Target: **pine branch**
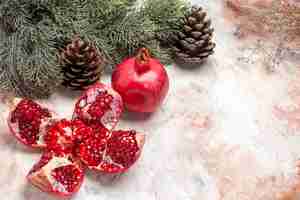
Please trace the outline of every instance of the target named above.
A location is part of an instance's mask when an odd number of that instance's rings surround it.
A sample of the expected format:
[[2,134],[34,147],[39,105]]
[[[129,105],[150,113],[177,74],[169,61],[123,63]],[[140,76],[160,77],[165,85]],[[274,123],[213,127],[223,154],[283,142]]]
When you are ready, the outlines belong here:
[[188,5],[184,0],[174,0],[166,2],[161,2],[158,0],[147,0],[141,8],[137,9],[132,9],[130,13],[126,16],[118,19],[114,24],[106,28],[104,32],[98,32],[104,37],[114,48],[110,57],[112,60],[112,65],[120,62],[126,57],[134,55],[138,48],[145,47],[149,48],[154,56],[158,57],[162,62],[167,64],[172,62],[169,48],[160,45],[162,44],[158,41],[163,41],[161,38],[165,35],[170,34],[170,35],[181,28],[180,23],[182,17]]
[[20,0],[0,0],[0,44],[2,48],[0,51],[0,90],[3,89],[13,91],[18,95],[36,98],[45,97],[52,93],[52,89],[61,82],[61,72],[58,64],[57,54],[75,35],[79,35],[95,43],[98,48],[105,58],[107,63],[113,67],[123,59],[134,54],[140,46],[149,48],[153,55],[159,58],[164,62],[171,63],[171,57],[170,52],[162,41],[180,28],[180,20],[188,6],[185,0],[171,0],[167,1],[155,0],[144,0],[144,5],[137,7],[137,0]]
[[[17,50],[17,39],[15,36],[11,36],[5,40],[1,40],[0,44],[4,47],[8,47],[1,49],[0,55],[2,59],[1,58],[0,71],[0,85],[2,90],[6,90],[15,91],[13,92],[17,95],[23,96],[26,95],[26,91],[23,87],[23,82],[18,73],[16,67],[15,57],[15,53]],[[7,33],[2,32],[1,36],[3,36],[0,38],[4,38],[3,35]]]
[[157,30],[158,34],[160,34],[172,32],[182,28],[181,24],[182,26],[182,20],[181,20],[185,13],[187,12],[190,5],[188,4],[186,0],[173,0],[169,1],[153,0],[145,0],[142,10],[157,26]]
[[143,47],[146,41],[154,37],[155,25],[141,13],[132,13],[122,19],[119,19],[118,22],[111,26],[106,29],[100,34],[104,35],[109,44],[114,47],[113,54],[110,55],[112,58],[113,63],[119,63],[125,58],[136,53],[136,50],[141,47]]
[[175,33],[182,29],[182,25],[183,23],[182,19],[190,6],[186,0],[173,0],[169,1],[151,0],[145,0],[144,4],[142,7],[142,12],[156,25],[155,36],[153,40],[148,41],[147,45],[149,49],[151,49],[153,55],[160,59],[163,64],[169,64],[173,62],[173,56],[171,53],[170,46]]
[[151,40],[153,41],[149,41],[143,45],[149,49],[150,49],[151,55],[156,58],[160,60],[161,63],[167,65],[172,63],[173,61],[173,55],[171,53],[172,51],[167,47],[162,47],[161,42],[157,40]]
[[0,67],[0,92],[7,92],[9,91],[21,96],[22,92],[18,90],[18,80],[15,79],[14,74],[15,73],[11,73],[10,68],[6,65],[1,64]]
[[[23,37],[27,39],[26,44],[26,48],[22,48],[22,54],[26,55],[27,59],[18,61],[18,71],[20,75],[24,78],[24,82],[28,87],[32,89],[30,96],[34,95],[35,96],[48,96],[53,89],[61,82],[61,78],[60,69],[57,62],[56,53],[56,49],[49,47],[49,43],[48,39],[49,35],[46,38],[46,32],[50,32],[49,27],[45,27],[42,25],[39,27],[27,27],[23,32]],[[35,91],[40,91],[36,88],[43,88],[39,95],[34,94]]]
[[[78,25],[83,25],[85,29],[90,29],[90,31],[100,31],[115,23],[115,21],[126,16],[129,10],[130,11],[136,0],[95,0],[76,0],[73,4],[77,11],[76,16],[76,20]],[[79,26],[77,31],[81,31],[83,27]]]
[[[48,45],[48,40],[55,35],[55,29],[52,29],[50,25],[54,19],[49,16],[49,12],[44,11],[40,13],[36,12],[41,8],[38,6],[29,7],[27,1],[23,0],[18,2],[9,2],[13,4],[2,4],[4,10],[0,11],[3,15],[1,17],[2,19],[8,16],[12,18],[16,28],[14,31],[10,31],[2,26],[1,43],[3,47],[2,51],[0,55],[2,76],[1,77],[1,88],[7,90],[14,91],[16,95],[30,97],[34,98],[47,97],[55,84],[60,82],[60,71],[55,67],[56,61],[55,52]],[[6,23],[11,24],[8,20]],[[10,76],[10,80],[6,78]],[[36,8],[36,10],[31,9]]]

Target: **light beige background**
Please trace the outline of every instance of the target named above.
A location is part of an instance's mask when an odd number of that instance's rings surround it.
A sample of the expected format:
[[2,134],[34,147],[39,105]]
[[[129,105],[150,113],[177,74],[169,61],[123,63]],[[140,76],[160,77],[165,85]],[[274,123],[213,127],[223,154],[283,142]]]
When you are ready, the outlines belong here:
[[[278,200],[297,200],[297,195],[294,191],[300,180],[298,176],[297,162],[300,157],[300,134],[298,128],[300,117],[298,95],[300,90],[297,83],[297,79],[299,74],[295,60],[284,60],[271,72],[263,64],[260,51],[253,54],[254,39],[249,38],[242,41],[236,37],[237,27],[224,18],[223,0],[197,0],[193,2],[201,5],[207,10],[213,21],[216,31],[216,52],[205,65],[193,70],[186,70],[176,66],[167,66],[171,84],[170,92],[162,108],[156,113],[151,116],[142,116],[125,114],[118,128],[126,128],[135,129],[147,133],[147,139],[144,151],[141,159],[129,172],[121,176],[105,176],[90,171],[87,175],[84,184],[80,191],[73,199],[78,200]],[[56,199],[37,190],[28,184],[25,179],[26,174],[39,158],[40,154],[29,150],[20,144],[10,135],[3,118],[0,124],[0,192],[2,200],[52,200]],[[70,117],[77,94],[72,94],[62,90],[52,96],[49,100],[44,102],[63,117]],[[5,116],[6,107],[2,104],[0,109]],[[103,82],[110,83],[110,77],[106,76]]]

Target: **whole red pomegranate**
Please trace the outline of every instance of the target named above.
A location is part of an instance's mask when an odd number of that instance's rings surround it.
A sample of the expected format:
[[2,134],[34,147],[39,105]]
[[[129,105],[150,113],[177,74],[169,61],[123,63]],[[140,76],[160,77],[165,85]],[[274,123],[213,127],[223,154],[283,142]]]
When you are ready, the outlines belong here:
[[22,99],[14,98],[12,105],[12,110],[10,113],[8,120],[8,125],[13,135],[21,142],[27,146],[38,148],[46,147],[45,140],[44,142],[44,137],[47,131],[47,127],[53,122],[54,113],[52,112],[33,101],[28,99]]
[[151,58],[149,52],[146,48],[141,48],[136,57],[127,59],[122,63],[118,65],[113,73],[112,78],[112,85],[115,90],[121,95],[126,108],[130,111],[148,113],[154,112],[161,104],[166,96],[169,88],[169,79],[166,71],[164,67],[157,59]]
[[27,176],[28,181],[35,186],[41,190],[45,192],[51,193],[60,196],[71,196],[79,190],[84,178],[84,171],[80,161],[77,160],[73,155],[68,152],[58,151],[50,150],[52,151],[46,151],[42,156],[40,160],[31,170]]
[[75,106],[75,110],[73,116],[73,120],[78,119],[89,125],[91,124],[95,125],[96,124],[100,125],[110,130],[114,128],[119,120],[123,111],[123,104],[121,96],[114,90],[110,87],[101,83],[96,83],[87,89],[80,98],[77,102]]

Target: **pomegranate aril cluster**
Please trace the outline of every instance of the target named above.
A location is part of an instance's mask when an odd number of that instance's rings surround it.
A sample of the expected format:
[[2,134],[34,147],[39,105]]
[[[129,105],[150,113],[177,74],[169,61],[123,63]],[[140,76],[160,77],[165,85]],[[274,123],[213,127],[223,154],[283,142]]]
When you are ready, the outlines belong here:
[[145,136],[135,131],[113,131],[123,112],[123,105],[121,96],[111,88],[103,84],[97,83],[85,91],[76,103],[72,120],[62,119],[57,119],[51,111],[31,100],[25,99],[19,99],[11,112],[8,120],[8,124],[14,136],[22,143],[32,148],[37,148],[45,150],[39,162],[33,166],[27,177],[30,183],[43,191],[61,196],[69,196],[78,191],[83,181],[85,168],[91,169],[106,173],[121,173],[126,171],[136,162],[140,155],[144,144]]
[[136,161],[136,156],[135,156],[139,151],[139,145],[137,140],[136,139],[136,132],[134,131],[116,131],[108,141],[107,152],[107,154],[111,157],[109,158],[115,162],[113,163],[117,163],[125,168],[129,167],[130,165]]
[[96,120],[104,116],[105,110],[111,109],[110,105],[113,99],[112,95],[108,94],[107,91],[104,91],[97,95],[95,102],[89,107],[88,112],[90,115],[92,120]]
[[78,156],[80,157],[83,162],[91,168],[96,167],[101,164],[107,144],[107,139],[104,137],[102,136],[105,134],[97,133],[96,134],[83,141],[79,146]]
[[54,177],[57,182],[63,184],[61,185],[65,185],[65,190],[69,192],[75,191],[78,188],[76,188],[81,181],[83,177],[82,170],[78,169],[76,166],[72,165],[66,165],[68,166],[64,166],[57,168],[55,168],[52,172],[52,177]]

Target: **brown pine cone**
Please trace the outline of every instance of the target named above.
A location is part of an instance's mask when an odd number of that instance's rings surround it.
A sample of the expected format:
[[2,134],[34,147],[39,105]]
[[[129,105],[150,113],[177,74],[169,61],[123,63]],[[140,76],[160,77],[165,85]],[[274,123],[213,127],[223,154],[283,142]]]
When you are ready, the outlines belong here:
[[88,86],[93,84],[99,80],[104,68],[104,60],[100,53],[95,46],[77,36],[60,52],[60,62],[62,66],[64,77],[63,85],[70,88],[74,90],[84,90]]
[[174,38],[173,47],[176,61],[180,64],[197,65],[201,64],[205,59],[214,53],[215,43],[212,41],[214,29],[211,26],[211,20],[206,17],[207,15],[205,11],[201,7],[199,8],[194,6],[189,14],[185,16],[182,30],[177,33]]

